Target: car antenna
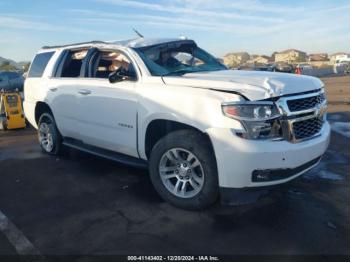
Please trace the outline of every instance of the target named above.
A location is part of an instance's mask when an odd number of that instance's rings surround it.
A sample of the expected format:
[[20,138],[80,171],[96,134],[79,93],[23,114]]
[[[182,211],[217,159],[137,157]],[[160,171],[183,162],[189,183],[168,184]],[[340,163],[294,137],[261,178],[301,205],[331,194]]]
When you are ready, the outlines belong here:
[[133,31],[141,38],[144,38],[144,36],[140,33],[134,28],[133,27]]

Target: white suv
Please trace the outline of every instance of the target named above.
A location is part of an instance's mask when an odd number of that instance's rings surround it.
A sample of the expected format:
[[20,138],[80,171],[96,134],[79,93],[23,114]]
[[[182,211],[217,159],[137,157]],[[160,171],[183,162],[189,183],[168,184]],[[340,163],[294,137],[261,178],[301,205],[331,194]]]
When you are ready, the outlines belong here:
[[26,116],[32,125],[38,129],[39,142],[44,152],[57,155],[64,145],[138,167],[148,167],[152,182],[156,190],[164,199],[177,206],[189,209],[198,209],[206,207],[215,202],[220,193],[222,201],[229,204],[235,203],[241,191],[248,193],[249,189],[283,183],[295,178],[316,165],[329,144],[330,128],[326,118],[326,101],[323,84],[318,78],[281,73],[229,70],[215,58],[197,46],[194,41],[186,39],[139,39],[120,42],[102,42],[98,41],[61,46],[45,47],[39,51],[32,62],[26,82],[24,107]]

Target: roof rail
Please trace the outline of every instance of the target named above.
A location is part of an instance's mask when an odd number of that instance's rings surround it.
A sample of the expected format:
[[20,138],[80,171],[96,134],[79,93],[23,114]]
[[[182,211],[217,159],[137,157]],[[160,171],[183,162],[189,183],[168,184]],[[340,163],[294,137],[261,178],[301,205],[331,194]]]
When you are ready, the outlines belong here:
[[87,44],[111,44],[108,42],[100,41],[96,40],[96,41],[83,42],[71,44],[62,45],[52,46],[43,46],[42,49],[44,49],[59,48],[66,47],[75,46]]

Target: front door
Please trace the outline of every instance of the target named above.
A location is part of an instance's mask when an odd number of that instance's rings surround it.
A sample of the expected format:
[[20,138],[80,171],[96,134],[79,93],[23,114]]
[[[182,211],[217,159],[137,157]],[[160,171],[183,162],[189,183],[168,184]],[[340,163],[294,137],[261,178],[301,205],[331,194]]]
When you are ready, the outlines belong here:
[[[89,63],[90,67],[89,72],[90,75],[83,80],[82,88],[78,90],[79,96],[79,128],[82,141],[87,144],[137,157],[137,142],[136,138],[137,134],[137,99],[135,93],[135,84],[136,82],[135,71],[131,69],[132,65],[126,55],[120,52],[114,50],[112,51],[98,51]],[[107,77],[114,72],[120,72],[130,76],[111,84]]]

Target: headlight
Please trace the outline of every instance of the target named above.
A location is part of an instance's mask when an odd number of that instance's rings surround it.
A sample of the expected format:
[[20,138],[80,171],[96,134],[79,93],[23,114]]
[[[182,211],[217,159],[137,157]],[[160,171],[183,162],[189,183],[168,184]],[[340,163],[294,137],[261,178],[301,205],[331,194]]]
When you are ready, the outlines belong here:
[[248,102],[226,103],[222,103],[222,111],[226,116],[240,121],[245,129],[243,133],[240,129],[240,131],[236,131],[236,134],[244,138],[249,139],[266,139],[279,138],[282,136],[281,127],[279,119],[281,115],[280,114],[276,106],[273,102],[254,102],[246,101]]
[[236,103],[224,103],[222,106],[223,111],[226,116],[240,120],[249,121],[253,121],[270,120],[275,118],[280,117],[280,115],[277,108],[273,102],[240,102]]

